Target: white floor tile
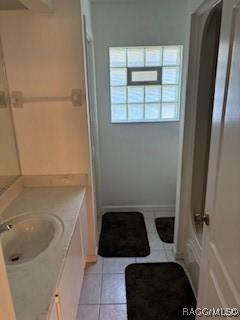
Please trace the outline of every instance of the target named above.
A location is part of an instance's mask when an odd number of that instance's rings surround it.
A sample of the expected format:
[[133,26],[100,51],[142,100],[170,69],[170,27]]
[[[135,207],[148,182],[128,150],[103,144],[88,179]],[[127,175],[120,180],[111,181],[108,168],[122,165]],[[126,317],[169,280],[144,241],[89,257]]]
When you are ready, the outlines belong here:
[[177,260],[175,257],[175,254],[173,250],[172,249],[170,250],[165,250],[167,258],[169,262],[174,262],[179,264],[185,269],[184,263],[182,259],[181,260]]
[[107,274],[116,273],[124,273],[125,271],[125,267],[128,265],[136,262],[135,258],[104,258],[103,261],[103,273]]
[[100,274],[89,274],[84,276],[83,285],[80,300],[80,304],[98,304],[100,303],[100,299],[101,285],[102,275]]
[[174,254],[172,250],[165,250],[167,257],[169,262],[175,262],[176,261],[175,258]]
[[145,222],[148,234],[149,233],[156,233],[157,231],[155,224],[155,220],[152,218],[145,218]]
[[151,254],[149,256],[142,258],[137,258],[136,261],[137,263],[160,262],[168,262],[167,256],[166,255],[165,250],[157,250],[155,251],[151,251]]
[[101,304],[125,304],[126,302],[125,278],[124,274],[114,274],[116,275],[110,274],[104,274],[103,277],[102,285],[101,300]]
[[162,250],[164,249],[162,241],[160,239],[158,234],[156,233],[148,233],[148,237],[151,251],[156,250]]
[[99,318],[99,314],[100,306],[98,305],[79,305],[78,313],[77,316],[77,320],[98,320]]
[[[124,273],[127,265],[134,263],[169,262],[174,262],[175,260],[173,252],[173,244],[163,243],[158,236],[155,224],[155,218],[162,215],[162,213],[157,213],[152,210],[143,212],[144,218],[148,234],[149,242],[151,250],[151,254],[147,257],[141,258],[106,258],[98,257],[98,260],[96,264],[88,264],[85,270],[85,274],[78,313],[77,320],[127,320],[126,296],[125,281],[125,277]],[[98,233],[101,229],[101,220],[98,218]]]
[[173,250],[174,245],[172,244],[174,243],[168,243],[162,242],[163,244],[164,249],[167,250]]
[[99,256],[97,258],[97,262],[95,263],[88,263],[86,264],[85,273],[88,274],[100,274],[102,273],[103,265],[103,258]]
[[155,214],[153,210],[149,211],[148,210],[144,211],[141,211],[141,212],[147,220],[147,218],[151,219],[154,219],[155,218]]
[[125,304],[117,304],[113,305],[101,305],[100,310],[100,316],[99,320],[127,320],[127,308]]

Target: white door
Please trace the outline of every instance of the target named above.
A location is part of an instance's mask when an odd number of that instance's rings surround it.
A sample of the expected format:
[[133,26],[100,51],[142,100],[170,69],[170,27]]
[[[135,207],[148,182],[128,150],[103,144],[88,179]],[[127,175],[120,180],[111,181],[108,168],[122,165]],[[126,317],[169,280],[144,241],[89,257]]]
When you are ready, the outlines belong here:
[[[203,237],[203,248],[198,299],[198,307],[213,308],[240,308],[240,187],[240,18],[239,1],[229,0],[223,0],[223,14],[220,43],[216,84],[210,156],[205,212],[210,218],[210,222],[209,226],[205,225]],[[203,319],[208,319],[215,318],[214,316],[208,317],[204,315]],[[232,319],[230,316],[225,319]]]

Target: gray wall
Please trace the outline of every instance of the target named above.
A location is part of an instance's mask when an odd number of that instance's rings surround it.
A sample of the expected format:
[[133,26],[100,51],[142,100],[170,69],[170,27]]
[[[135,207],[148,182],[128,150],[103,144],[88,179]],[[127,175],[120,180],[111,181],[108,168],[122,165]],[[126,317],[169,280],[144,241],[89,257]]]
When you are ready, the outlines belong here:
[[141,206],[146,205],[167,206],[175,205],[179,130],[179,122],[140,124],[110,124],[109,68],[108,63],[108,48],[112,46],[134,46],[184,44],[185,38],[187,11],[187,0],[159,0],[161,1],[114,2],[92,3],[92,10],[93,34],[94,35],[96,67],[98,108],[101,152],[100,156],[102,183],[101,193],[103,206]]

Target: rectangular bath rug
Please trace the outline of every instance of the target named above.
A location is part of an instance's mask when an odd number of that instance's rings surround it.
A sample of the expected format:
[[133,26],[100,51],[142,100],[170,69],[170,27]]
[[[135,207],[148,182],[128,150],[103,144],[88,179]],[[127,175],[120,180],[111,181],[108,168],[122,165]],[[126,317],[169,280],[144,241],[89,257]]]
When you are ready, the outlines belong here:
[[174,239],[174,228],[175,218],[173,217],[162,217],[164,218],[159,218],[155,219],[155,223],[157,230],[158,233],[161,240],[166,243],[173,243]]
[[176,263],[145,263],[143,264],[134,264],[127,266],[125,270],[126,286],[127,302],[128,320],[193,320],[195,319],[194,315],[185,316],[183,308],[187,308],[188,310],[196,308],[196,300],[188,279],[182,267]]
[[102,227],[100,236],[98,254],[103,257],[144,257],[150,254],[150,250],[144,218],[143,214],[138,212],[122,212],[120,213],[110,212],[103,215],[102,220]]

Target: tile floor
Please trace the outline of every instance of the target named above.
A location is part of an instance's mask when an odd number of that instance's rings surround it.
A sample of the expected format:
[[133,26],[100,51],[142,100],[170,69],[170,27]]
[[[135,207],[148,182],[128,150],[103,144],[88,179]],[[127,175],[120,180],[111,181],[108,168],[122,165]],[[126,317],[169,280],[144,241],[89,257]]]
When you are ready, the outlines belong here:
[[174,261],[174,258],[171,244],[166,244],[161,241],[156,230],[154,221],[159,215],[153,212],[144,213],[151,251],[150,255],[144,258],[103,258],[99,256],[97,264],[88,264],[86,268],[80,300],[77,320],[127,320],[125,284],[125,280],[124,271],[126,266],[133,263],[152,262],[161,262]]

